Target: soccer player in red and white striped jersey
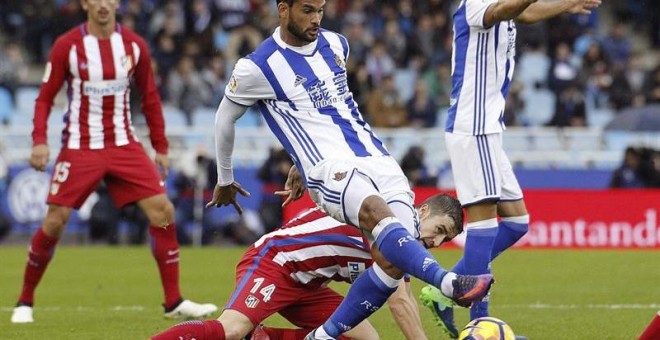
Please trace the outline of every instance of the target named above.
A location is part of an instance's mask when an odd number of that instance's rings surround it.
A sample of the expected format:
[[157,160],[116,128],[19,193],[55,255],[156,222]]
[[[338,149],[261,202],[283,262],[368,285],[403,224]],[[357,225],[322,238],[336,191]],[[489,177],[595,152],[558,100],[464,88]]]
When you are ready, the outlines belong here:
[[[144,211],[150,222],[149,232],[152,239],[152,252],[157,262],[165,297],[165,316],[173,318],[201,318],[218,310],[214,304],[199,304],[182,298],[179,288],[179,247],[176,237],[173,206],[165,194],[162,178],[167,175],[168,162],[167,155],[168,148],[160,100],[153,77],[149,52],[146,43],[135,33],[118,24],[115,17],[120,0],[80,0],[89,17],[86,22],[60,36],[52,47],[35,107],[32,152],[29,163],[37,170],[44,171],[49,159],[49,148],[47,144],[47,122],[56,93],[66,82],[68,102],[64,115],[65,126],[62,132],[62,147],[57,158],[47,200],[49,207],[42,226],[36,233],[31,242],[21,296],[10,320],[15,323],[33,322],[34,292],[53,255],[55,247],[74,208],[78,209],[96,188],[100,181],[104,180],[115,203],[120,206],[135,202]],[[138,140],[131,122],[129,103],[130,82],[134,80],[142,95],[142,107],[150,132],[151,143],[156,152],[155,163],[146,154]]]
[[[256,327],[252,339],[302,339],[314,328],[323,324],[344,298],[326,285],[331,281],[351,283],[373,263],[370,247],[372,241],[359,228],[336,221],[317,207],[301,214],[281,228],[263,236],[247,250],[237,265],[236,274],[236,288],[220,317],[216,320],[186,322],[172,327],[152,337],[152,340],[177,340],[181,338],[203,340],[241,339]],[[458,235],[462,231],[463,217],[461,206],[457,199],[448,195],[437,195],[428,199],[417,208],[419,222],[416,227],[418,239],[426,248],[436,247]],[[416,303],[410,292],[410,286],[401,284],[389,301],[392,313],[405,336],[410,339],[425,339]],[[365,320],[341,336],[356,339],[377,339],[378,335],[374,328]],[[277,312],[300,329],[280,329],[258,326],[264,319]]]

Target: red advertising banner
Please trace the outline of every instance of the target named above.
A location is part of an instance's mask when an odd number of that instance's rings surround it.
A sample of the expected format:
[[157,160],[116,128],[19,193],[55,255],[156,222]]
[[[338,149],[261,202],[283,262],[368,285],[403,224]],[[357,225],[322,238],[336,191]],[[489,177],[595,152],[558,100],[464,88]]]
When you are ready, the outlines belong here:
[[[525,190],[525,200],[531,218],[529,232],[517,243],[515,247],[532,248],[585,248],[660,249],[660,226],[658,216],[660,209],[660,190]],[[307,195],[285,209],[285,219],[289,219],[302,209],[314,206]],[[433,188],[415,188],[417,204],[440,190]],[[454,244],[461,246],[463,242],[463,237],[456,237]]]

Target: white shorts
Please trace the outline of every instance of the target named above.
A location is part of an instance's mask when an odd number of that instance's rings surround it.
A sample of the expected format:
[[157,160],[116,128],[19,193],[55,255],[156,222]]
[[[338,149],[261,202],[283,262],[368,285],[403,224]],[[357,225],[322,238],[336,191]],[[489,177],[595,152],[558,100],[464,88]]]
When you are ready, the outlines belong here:
[[417,214],[414,208],[414,194],[410,188],[408,181],[397,162],[390,156],[376,156],[372,157],[359,157],[337,160],[328,159],[319,163],[310,170],[307,175],[308,190],[312,200],[332,217],[342,222],[357,226],[359,225],[358,213],[363,200],[371,195],[379,195],[386,201],[400,221],[412,235],[416,235]]
[[501,133],[475,136],[446,133],[445,139],[450,158],[457,196],[463,206],[467,206],[484,201],[515,201],[523,198],[522,191],[513,171],[511,164],[503,149]]

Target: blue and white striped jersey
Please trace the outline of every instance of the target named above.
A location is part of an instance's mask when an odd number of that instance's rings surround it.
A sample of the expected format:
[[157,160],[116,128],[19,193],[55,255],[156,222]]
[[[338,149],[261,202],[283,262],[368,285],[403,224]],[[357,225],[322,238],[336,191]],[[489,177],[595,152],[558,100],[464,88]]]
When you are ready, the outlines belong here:
[[446,126],[446,131],[458,134],[471,135],[481,135],[502,132],[505,128],[503,121],[503,114],[506,97],[514,70],[516,28],[513,20],[503,21],[487,28],[483,26],[483,17],[487,7],[498,0],[462,0],[453,16],[453,27],[454,31],[452,59],[452,90]]
[[388,155],[388,151],[375,135],[360,113],[347,84],[346,63],[350,48],[345,37],[327,30],[321,30],[316,42],[300,47],[291,46],[282,41],[278,27],[271,37],[265,40],[253,53],[238,61],[225,91],[226,98],[240,105],[250,106],[256,103],[269,126],[303,173],[324,159],[344,159],[348,157],[359,157]]

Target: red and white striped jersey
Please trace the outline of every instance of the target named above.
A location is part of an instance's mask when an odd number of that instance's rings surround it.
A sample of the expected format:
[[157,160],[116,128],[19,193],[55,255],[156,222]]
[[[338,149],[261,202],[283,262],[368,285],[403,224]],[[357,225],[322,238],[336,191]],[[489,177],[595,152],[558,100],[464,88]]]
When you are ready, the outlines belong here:
[[126,145],[137,140],[131,121],[129,104],[130,82],[134,79],[142,95],[142,107],[150,132],[150,136],[154,149],[160,153],[166,153],[168,146],[165,136],[164,123],[160,98],[155,85],[148,48],[144,40],[135,33],[117,24],[115,31],[108,39],[101,39],[89,34],[85,23],[61,35],[53,45],[46,68],[40,92],[35,105],[33,144],[46,144],[47,122],[54,99],[62,85],[66,80],[68,101],[64,119],[65,125],[62,135],[62,147],[70,149],[102,149],[108,147]]
[[285,268],[292,279],[308,287],[319,287],[331,281],[341,281],[351,283],[367,268],[373,264],[368,240],[358,228],[339,222],[317,208],[303,213],[295,218],[279,229],[263,236],[249,248],[244,257],[253,257],[262,261],[270,261]]

